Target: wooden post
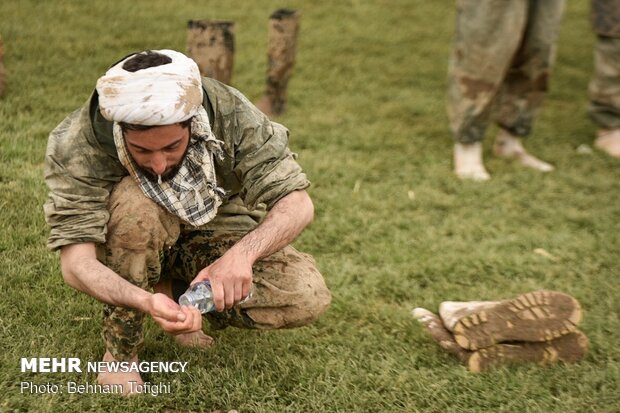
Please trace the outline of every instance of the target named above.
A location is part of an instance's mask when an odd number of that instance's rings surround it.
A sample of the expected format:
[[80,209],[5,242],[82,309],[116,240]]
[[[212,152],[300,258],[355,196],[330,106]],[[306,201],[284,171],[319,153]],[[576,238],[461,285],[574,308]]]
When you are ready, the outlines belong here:
[[257,106],[268,116],[276,116],[281,114],[286,110],[287,90],[287,85],[292,73],[295,61],[300,19],[301,15],[298,11],[289,9],[278,9],[270,16],[269,25],[268,48],[268,65],[266,87],[265,95],[258,101]]
[[4,91],[5,85],[5,70],[3,61],[4,57],[4,47],[2,37],[0,34],[0,96],[2,96]]
[[189,20],[188,25],[187,50],[189,55],[198,65],[203,76],[210,77],[227,84],[230,84],[233,69],[235,41],[234,30],[234,21]]

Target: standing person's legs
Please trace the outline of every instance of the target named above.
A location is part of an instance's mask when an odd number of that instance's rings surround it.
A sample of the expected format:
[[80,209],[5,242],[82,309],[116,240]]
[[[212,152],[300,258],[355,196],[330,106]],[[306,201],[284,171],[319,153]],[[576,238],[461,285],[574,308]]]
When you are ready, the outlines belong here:
[[[324,279],[317,269],[313,258],[307,254],[301,253],[290,245],[281,250],[255,263],[251,298],[226,311],[208,313],[206,317],[214,328],[223,328],[227,326],[262,329],[285,328],[299,327],[315,321],[327,308],[331,300],[331,295],[325,284]],[[187,286],[199,272],[220,257],[248,231],[212,230],[210,231],[195,231],[182,234],[177,243],[166,255],[162,275],[178,283],[181,279]]]
[[588,107],[588,112],[590,116],[599,127],[594,145],[601,150],[616,158],[620,158],[620,39],[598,35],[594,57],[594,72],[588,90],[590,97],[590,103]]
[[620,38],[616,38],[598,35],[595,51],[594,68],[593,76],[589,85],[589,95],[590,101],[588,109],[589,115],[599,128],[595,142],[596,147],[614,157],[620,158]]
[[555,57],[555,45],[564,8],[565,0],[549,0],[543,1],[529,0],[528,13],[528,19],[523,40],[506,76],[503,88],[498,96],[495,118],[501,129],[496,141],[495,148],[496,155],[504,158],[513,159],[526,166],[545,172],[553,170],[551,165],[536,158],[528,153],[523,147],[521,140],[531,132],[533,122],[547,92],[551,70]]
[[490,178],[482,163],[482,148],[481,143],[488,125],[493,102],[503,81],[511,61],[519,46],[526,21],[528,0],[458,0],[453,49],[450,60],[448,86],[448,114],[450,121],[450,127],[456,141],[454,156],[456,174],[462,178],[482,180]]
[[[160,274],[160,257],[163,251],[175,244],[180,231],[178,219],[167,212],[145,196],[132,178],[126,177],[116,185],[110,196],[108,209],[110,213],[106,243],[98,248],[98,259],[116,273],[130,282],[146,290],[150,289],[158,282]],[[105,304],[103,314],[103,338],[105,342],[106,350],[103,361],[124,361],[137,362],[138,358],[137,354],[143,343],[142,327],[145,314],[135,309]],[[141,381],[139,373],[119,373],[103,372],[97,377],[100,383],[123,383],[126,392],[129,388],[128,381]]]

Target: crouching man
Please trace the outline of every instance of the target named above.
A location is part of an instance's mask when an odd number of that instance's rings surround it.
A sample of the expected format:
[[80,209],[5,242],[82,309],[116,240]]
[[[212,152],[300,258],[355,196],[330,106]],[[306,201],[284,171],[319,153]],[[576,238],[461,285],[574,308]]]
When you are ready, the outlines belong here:
[[[66,283],[104,303],[102,336],[107,348],[102,360],[138,362],[138,353],[143,344],[143,321],[147,313],[182,345],[208,347],[214,340],[202,332],[202,317],[198,309],[177,305],[178,296],[192,283],[209,279],[217,311],[205,315],[213,328],[234,327],[264,329],[300,327],[317,319],[327,308],[332,297],[312,258],[289,245],[313,219],[313,205],[305,190],[310,184],[288,147],[288,131],[281,125],[271,122],[238,91],[209,78],[201,78],[197,65],[185,55],[171,50],[134,53],[111,67],[97,82],[96,89],[82,107],[67,117],[49,136],[44,175],[50,190],[44,209],[51,232],[47,246],[60,252],[60,264]],[[121,384],[129,393],[129,381],[143,383],[138,373],[103,372],[97,377],[100,384]]]

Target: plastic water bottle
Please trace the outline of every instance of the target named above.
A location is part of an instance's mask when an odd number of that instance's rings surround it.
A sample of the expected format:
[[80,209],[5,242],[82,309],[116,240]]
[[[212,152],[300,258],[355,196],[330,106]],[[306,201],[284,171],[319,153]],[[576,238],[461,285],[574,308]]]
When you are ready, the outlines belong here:
[[[180,296],[178,301],[179,305],[192,306],[198,308],[201,313],[204,314],[215,310],[215,306],[211,286],[209,280],[205,280],[189,287],[184,294]],[[253,288],[251,288],[250,292],[246,298],[239,302],[240,304],[245,302],[252,296]]]
[[180,296],[178,301],[179,305],[192,306],[198,308],[201,313],[204,314],[209,312],[215,310],[215,305],[213,301],[213,296],[210,282],[207,280],[195,284],[189,287],[184,294]]

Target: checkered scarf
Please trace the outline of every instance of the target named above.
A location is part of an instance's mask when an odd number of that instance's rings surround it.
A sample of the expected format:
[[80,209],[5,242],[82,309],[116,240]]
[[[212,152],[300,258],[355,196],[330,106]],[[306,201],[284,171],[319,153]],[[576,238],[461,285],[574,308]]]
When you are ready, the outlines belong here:
[[221,146],[222,142],[216,139],[211,130],[206,111],[201,107],[196,115],[192,118],[190,143],[185,157],[180,168],[175,176],[164,182],[154,182],[145,176],[137,166],[128,152],[120,125],[116,121],[113,128],[115,144],[120,161],[139,185],[145,195],[174,215],[193,226],[200,226],[206,224],[214,218],[226,194],[225,190],[217,186],[214,164],[214,156],[223,157]]

